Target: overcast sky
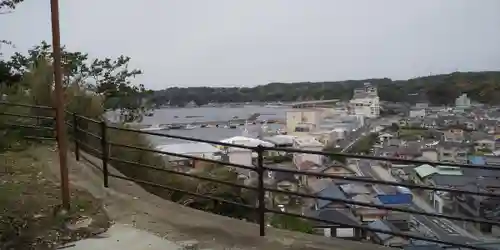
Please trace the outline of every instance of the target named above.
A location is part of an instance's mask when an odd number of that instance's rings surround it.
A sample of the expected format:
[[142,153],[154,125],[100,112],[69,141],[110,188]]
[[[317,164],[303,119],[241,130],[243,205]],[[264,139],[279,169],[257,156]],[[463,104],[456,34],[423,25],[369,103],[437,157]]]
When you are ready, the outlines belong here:
[[[418,76],[456,71],[500,70],[500,0],[358,0],[140,0],[61,0],[61,26],[62,42],[71,49],[86,52],[95,57],[116,56],[123,54],[132,57],[132,66],[141,68],[145,73],[138,80],[150,88],[159,89],[175,86],[251,86],[272,82],[317,81],[359,79],[374,77],[389,77],[395,79],[404,79]],[[50,41],[50,11],[49,0],[25,0],[14,13],[0,16],[0,34],[2,39],[9,39],[17,45],[17,50],[25,51],[42,40]],[[2,49],[8,55],[9,49]]]

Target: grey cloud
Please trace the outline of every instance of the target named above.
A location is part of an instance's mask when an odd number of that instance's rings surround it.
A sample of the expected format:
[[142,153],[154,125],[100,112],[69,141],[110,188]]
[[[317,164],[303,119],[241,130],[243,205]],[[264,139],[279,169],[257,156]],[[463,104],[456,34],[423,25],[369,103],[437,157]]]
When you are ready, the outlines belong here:
[[[389,77],[397,79],[462,70],[496,70],[500,68],[500,0],[471,1],[467,0],[420,0],[416,1],[382,0],[378,1],[368,0],[217,0],[205,1],[183,0],[154,0],[142,1],[120,0],[61,0],[62,42],[72,49],[89,52],[93,56],[116,56],[123,54],[133,57],[133,66],[143,69],[145,74],[138,79],[148,87],[158,89],[173,86],[249,86],[267,83],[271,81],[314,81],[356,79],[371,77]],[[42,40],[50,41],[50,10],[47,1],[28,0],[12,14],[0,16],[0,35],[16,43],[19,50],[25,50]]]

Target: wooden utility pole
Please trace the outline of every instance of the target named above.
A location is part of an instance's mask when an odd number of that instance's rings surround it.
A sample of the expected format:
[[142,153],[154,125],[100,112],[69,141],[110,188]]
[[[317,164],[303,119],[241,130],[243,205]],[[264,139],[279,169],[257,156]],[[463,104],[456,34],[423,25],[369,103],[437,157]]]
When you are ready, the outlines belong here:
[[55,90],[56,125],[57,142],[58,146],[61,180],[62,206],[65,210],[69,210],[70,206],[70,200],[69,183],[67,163],[67,144],[66,137],[64,101],[64,96],[62,84],[61,53],[60,35],[59,14],[59,4],[58,0],[51,0],[51,12],[52,34],[53,63]]

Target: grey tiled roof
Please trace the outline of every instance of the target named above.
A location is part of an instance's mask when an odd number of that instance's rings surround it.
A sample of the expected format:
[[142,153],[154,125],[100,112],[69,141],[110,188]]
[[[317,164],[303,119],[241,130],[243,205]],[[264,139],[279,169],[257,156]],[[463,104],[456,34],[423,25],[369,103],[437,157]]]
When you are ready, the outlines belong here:
[[[335,199],[346,199],[346,197],[345,193],[341,190],[339,186],[333,183],[331,183],[324,189],[318,193],[317,192],[317,196],[330,198]],[[317,199],[316,202],[319,210],[320,209],[324,208],[331,203],[331,201],[321,199]]]
[[315,225],[319,227],[324,226],[325,226],[333,224],[344,224],[340,226],[347,227],[347,225],[359,226],[361,223],[354,215],[349,209],[322,209],[320,210],[316,211],[311,215],[314,217],[318,219],[332,221],[332,223],[319,222]]

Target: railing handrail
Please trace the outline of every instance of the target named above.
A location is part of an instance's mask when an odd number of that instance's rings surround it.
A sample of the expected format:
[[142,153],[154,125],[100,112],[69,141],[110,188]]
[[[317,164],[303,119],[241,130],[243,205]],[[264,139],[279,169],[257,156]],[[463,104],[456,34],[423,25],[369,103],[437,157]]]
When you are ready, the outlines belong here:
[[[80,157],[80,146],[86,146],[101,157],[104,186],[108,188],[108,178],[112,177],[136,182],[142,184],[158,187],[180,192],[194,196],[201,197],[253,209],[258,212],[258,218],[260,235],[264,236],[266,227],[265,216],[268,212],[293,216],[326,223],[331,223],[363,230],[422,240],[454,246],[485,250],[484,248],[458,242],[451,242],[403,233],[396,233],[391,231],[371,229],[364,225],[344,225],[336,221],[327,221],[317,218],[270,209],[265,206],[265,192],[278,193],[345,204],[397,211],[406,213],[454,220],[488,224],[500,227],[500,222],[480,218],[460,217],[392,206],[381,205],[370,203],[308,194],[301,192],[295,192],[268,187],[264,183],[265,171],[284,172],[296,175],[301,175],[365,183],[406,187],[412,189],[418,189],[492,197],[500,197],[500,193],[488,192],[477,192],[445,187],[436,187],[371,179],[349,176],[343,176],[299,170],[269,167],[264,165],[263,153],[267,151],[277,151],[302,154],[314,154],[326,156],[335,156],[365,160],[370,160],[411,164],[428,164],[433,166],[442,165],[463,168],[483,169],[496,171],[500,170],[500,166],[463,164],[403,159],[320,151],[316,151],[287,148],[258,146],[254,147],[168,134],[120,127],[109,125],[105,122],[90,118],[66,111],[73,118],[69,125],[73,130],[73,140],[75,144],[75,155],[78,161]],[[106,135],[108,129],[111,129],[148,135],[206,143],[226,147],[239,148],[256,151],[258,156],[256,166],[250,166],[217,160],[141,147],[116,143],[109,140]],[[153,166],[137,162],[123,160],[109,155],[110,146],[120,147],[160,154],[185,158],[198,161],[202,161],[249,170],[257,173],[258,177],[257,187],[239,184]],[[158,171],[217,183],[256,191],[258,195],[258,202],[256,207],[184,190],[130,177],[121,176],[109,173],[108,162],[117,162],[137,167],[147,168]],[[102,152],[91,147],[78,139],[81,133],[88,135],[101,141]],[[100,125],[100,135],[84,129],[79,126],[80,119]],[[53,109],[52,107],[4,102],[0,102],[0,105],[16,106],[37,109]],[[6,113],[0,113],[0,115],[39,119],[52,119],[55,117],[47,117]],[[27,128],[50,129],[49,127],[9,124],[9,126],[15,126]]]
[[38,105],[26,104],[14,103],[10,102],[0,101],[0,105],[11,106],[24,107],[29,108],[44,109],[55,110],[55,108],[50,106]]

